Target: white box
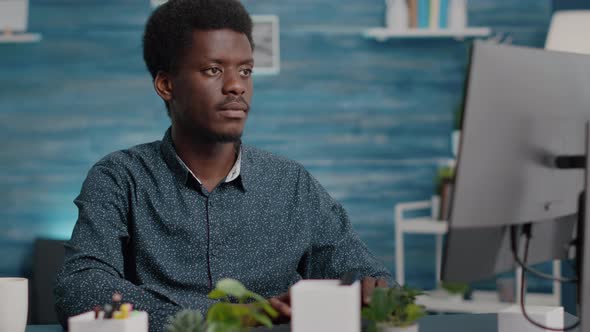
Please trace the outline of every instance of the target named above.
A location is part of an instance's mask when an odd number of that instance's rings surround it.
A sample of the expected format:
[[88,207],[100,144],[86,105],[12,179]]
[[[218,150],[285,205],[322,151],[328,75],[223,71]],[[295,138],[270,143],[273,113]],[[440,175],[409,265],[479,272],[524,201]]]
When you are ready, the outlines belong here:
[[95,319],[95,312],[88,312],[68,318],[68,331],[73,332],[148,332],[148,313],[140,311],[126,319]]
[[291,289],[291,295],[292,315],[291,324],[292,332],[360,332],[361,326],[360,312],[361,310],[361,293],[360,282],[356,282],[351,285],[340,285],[340,280],[301,280],[294,285]]
[[[498,314],[498,332],[512,332],[516,331],[521,332],[528,332],[551,331],[540,328],[530,323],[523,315],[520,306],[514,305],[502,310]],[[528,316],[534,321],[539,323],[547,327],[560,329],[564,327],[564,311],[563,307],[543,306],[533,306],[527,305],[525,308]]]

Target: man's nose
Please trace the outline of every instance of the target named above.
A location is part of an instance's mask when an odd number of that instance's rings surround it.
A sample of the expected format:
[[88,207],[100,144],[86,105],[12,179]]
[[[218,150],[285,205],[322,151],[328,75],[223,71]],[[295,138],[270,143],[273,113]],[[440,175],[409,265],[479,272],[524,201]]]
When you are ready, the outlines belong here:
[[226,72],[226,76],[224,81],[223,92],[225,94],[243,95],[246,90],[246,85],[243,79],[240,77],[239,72],[235,72]]

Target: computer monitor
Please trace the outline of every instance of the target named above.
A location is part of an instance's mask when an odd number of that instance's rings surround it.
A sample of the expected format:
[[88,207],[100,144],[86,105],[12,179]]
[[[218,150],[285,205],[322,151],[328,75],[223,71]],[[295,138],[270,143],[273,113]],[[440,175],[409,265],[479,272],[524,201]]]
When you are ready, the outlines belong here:
[[[584,169],[561,169],[556,166],[556,158],[560,156],[586,156],[587,133],[586,124],[590,119],[590,56],[475,41],[472,49],[470,69],[466,86],[461,143],[458,157],[448,234],[443,257],[442,279],[446,281],[470,282],[484,279],[516,267],[511,246],[510,232],[514,225],[530,224],[532,229],[529,264],[565,258],[573,236],[579,196],[585,185],[587,174]],[[583,238],[585,229],[577,231]]]

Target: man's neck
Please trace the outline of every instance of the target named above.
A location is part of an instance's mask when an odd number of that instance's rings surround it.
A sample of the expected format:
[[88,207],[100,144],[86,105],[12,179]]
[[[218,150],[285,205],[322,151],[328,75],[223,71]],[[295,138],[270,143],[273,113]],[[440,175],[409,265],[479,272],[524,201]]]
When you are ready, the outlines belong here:
[[207,189],[210,192],[225,178],[235,163],[237,157],[236,148],[236,143],[232,142],[226,143],[210,142],[206,140],[201,140],[193,136],[184,134],[181,130],[176,130],[173,126],[172,131],[172,138],[177,154],[199,180]]

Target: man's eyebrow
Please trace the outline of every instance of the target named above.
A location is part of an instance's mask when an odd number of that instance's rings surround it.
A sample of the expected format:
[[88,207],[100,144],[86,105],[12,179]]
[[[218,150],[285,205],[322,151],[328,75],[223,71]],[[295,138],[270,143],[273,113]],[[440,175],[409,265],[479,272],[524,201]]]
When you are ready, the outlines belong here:
[[241,63],[242,64],[252,64],[253,66],[254,62],[254,59],[252,58],[250,58],[246,60]]
[[[203,60],[209,62],[213,62],[223,64],[228,62],[229,61],[217,58],[214,58],[204,57]],[[253,58],[249,58],[239,62],[240,65],[247,64],[252,64],[254,63],[254,59]]]

